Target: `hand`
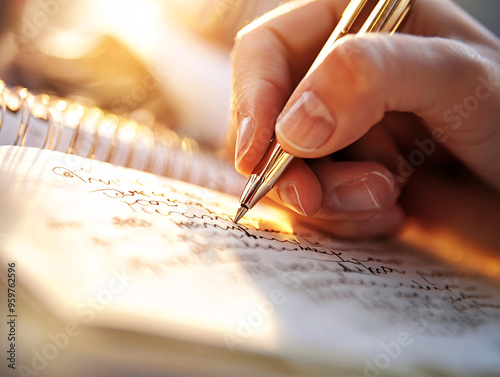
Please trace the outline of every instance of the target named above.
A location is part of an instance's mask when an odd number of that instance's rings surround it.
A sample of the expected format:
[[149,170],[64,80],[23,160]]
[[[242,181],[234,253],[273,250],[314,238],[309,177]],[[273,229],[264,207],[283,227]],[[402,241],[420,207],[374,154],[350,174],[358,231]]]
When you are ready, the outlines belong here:
[[[233,79],[232,120],[237,169],[244,174],[250,174],[263,155],[274,132],[285,151],[304,159],[295,159],[270,194],[274,199],[342,237],[369,237],[395,233],[415,208],[403,196],[410,191],[413,203],[423,204],[411,185],[422,187],[423,172],[431,170],[444,180],[456,174],[480,186],[485,182],[492,188],[497,199],[500,187],[500,42],[450,0],[416,0],[409,17],[399,33],[391,35],[381,33],[342,38],[316,69],[302,79],[335,26],[347,4],[347,0],[288,1],[243,29],[238,36],[232,53]],[[427,191],[422,197],[433,195]]]

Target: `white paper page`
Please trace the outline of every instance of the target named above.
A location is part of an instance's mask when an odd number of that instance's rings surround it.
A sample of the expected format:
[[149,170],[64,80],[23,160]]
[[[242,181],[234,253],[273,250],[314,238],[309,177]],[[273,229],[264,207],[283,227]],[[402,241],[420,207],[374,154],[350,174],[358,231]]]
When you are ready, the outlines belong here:
[[238,206],[237,198],[185,183],[74,156],[28,148],[0,147],[0,248],[3,261],[15,260],[26,271],[23,282],[37,297],[64,321],[75,321],[80,326],[105,326],[221,345],[231,350],[243,350],[288,357],[298,360],[313,360],[353,371],[353,375],[417,375],[422,372],[440,370],[453,375],[500,374],[500,291],[497,285],[472,274],[460,273],[399,243],[346,243],[302,227],[292,225],[285,212],[261,204],[251,211],[238,225],[230,220]]

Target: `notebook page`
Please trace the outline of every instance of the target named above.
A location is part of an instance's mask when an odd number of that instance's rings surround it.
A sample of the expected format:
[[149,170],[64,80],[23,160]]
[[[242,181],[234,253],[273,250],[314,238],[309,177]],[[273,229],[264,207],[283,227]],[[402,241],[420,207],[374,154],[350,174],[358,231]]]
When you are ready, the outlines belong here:
[[353,371],[353,375],[400,374],[415,375],[424,371],[443,371],[452,375],[483,375],[500,372],[500,291],[497,285],[471,273],[458,272],[398,242],[378,243],[347,243],[292,223],[285,212],[263,205],[257,206],[237,225],[231,219],[238,204],[237,198],[186,183],[75,156],[29,148],[0,147],[0,209],[1,256],[4,261],[14,260],[26,270],[23,283],[64,322],[71,321],[81,326],[104,326],[221,345],[229,351],[239,350],[283,356],[299,361],[308,359]]

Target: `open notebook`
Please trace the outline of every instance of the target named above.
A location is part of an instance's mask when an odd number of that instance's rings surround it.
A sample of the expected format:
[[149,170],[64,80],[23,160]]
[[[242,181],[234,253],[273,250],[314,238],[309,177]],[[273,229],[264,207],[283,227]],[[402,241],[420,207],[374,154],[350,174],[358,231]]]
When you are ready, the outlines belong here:
[[[230,220],[238,203],[237,197],[182,181],[66,153],[22,146],[1,146],[0,151],[0,276],[5,286],[1,290],[3,343],[2,376],[352,376],[500,376],[500,285],[476,273],[448,266],[404,241],[357,243],[344,242],[294,222],[286,212],[261,203],[237,225]],[[16,370],[8,368],[14,359]]]

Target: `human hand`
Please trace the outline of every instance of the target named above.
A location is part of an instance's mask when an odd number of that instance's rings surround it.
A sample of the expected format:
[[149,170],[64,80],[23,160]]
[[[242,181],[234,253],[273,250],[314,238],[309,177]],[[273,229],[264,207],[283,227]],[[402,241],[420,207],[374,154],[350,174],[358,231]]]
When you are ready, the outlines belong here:
[[[381,33],[342,38],[318,67],[302,80],[347,5],[347,0],[290,1],[243,29],[237,38],[233,52],[233,95],[232,106],[233,144],[236,150],[236,167],[241,173],[250,174],[263,155],[274,132],[284,150],[302,159],[296,159],[276,184],[270,196],[337,235],[354,238],[389,234],[395,232],[414,208],[400,198],[401,191],[410,191],[414,181],[426,174],[413,174],[424,169],[436,170],[443,179],[458,172],[469,170],[495,190],[500,190],[500,105],[500,41],[449,0],[416,0],[408,20],[397,34],[390,35]],[[464,172],[468,180],[476,180]]]

